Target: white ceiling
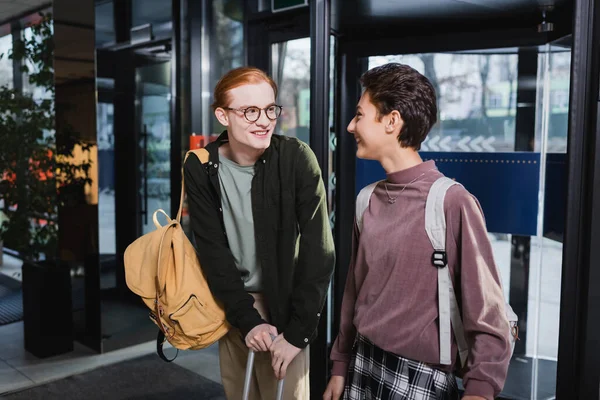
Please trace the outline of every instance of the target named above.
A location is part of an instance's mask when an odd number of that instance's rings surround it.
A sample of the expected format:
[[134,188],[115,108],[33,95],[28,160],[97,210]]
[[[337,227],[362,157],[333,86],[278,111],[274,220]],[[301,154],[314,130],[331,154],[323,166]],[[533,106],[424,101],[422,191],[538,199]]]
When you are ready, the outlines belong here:
[[43,6],[52,4],[50,0],[0,0],[0,22],[4,22],[8,21],[29,11],[34,11],[38,9]]

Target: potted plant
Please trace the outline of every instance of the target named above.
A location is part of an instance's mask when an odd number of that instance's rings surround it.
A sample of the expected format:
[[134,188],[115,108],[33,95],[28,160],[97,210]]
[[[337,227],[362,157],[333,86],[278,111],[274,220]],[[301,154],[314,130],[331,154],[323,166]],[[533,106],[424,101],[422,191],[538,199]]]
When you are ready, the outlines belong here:
[[[39,23],[31,26],[32,37],[16,41],[11,52],[0,56],[21,62],[21,70],[34,90],[30,91],[0,87],[0,182],[0,206],[5,218],[0,225],[0,238],[5,247],[16,251],[23,260],[23,313],[26,349],[37,356],[42,357],[69,351],[73,349],[73,334],[70,269],[57,258],[58,242],[58,217],[60,206],[74,202],[73,198],[81,195],[86,185],[90,183],[88,173],[91,163],[89,156],[90,144],[85,144],[68,124],[56,122],[53,57],[54,53],[52,18],[50,14],[40,14]],[[86,159],[74,161],[73,152],[77,147],[89,155]]]

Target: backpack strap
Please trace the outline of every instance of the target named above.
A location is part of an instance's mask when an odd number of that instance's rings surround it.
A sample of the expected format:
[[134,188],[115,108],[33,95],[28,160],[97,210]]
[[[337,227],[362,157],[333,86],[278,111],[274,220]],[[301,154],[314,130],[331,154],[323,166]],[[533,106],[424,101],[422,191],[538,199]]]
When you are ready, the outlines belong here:
[[359,193],[356,200],[355,213],[356,222],[358,227],[359,233],[361,232],[362,228],[362,223],[363,215],[369,204],[371,196],[375,188],[380,181],[377,181],[363,188]]
[[181,218],[185,193],[184,174],[183,166],[184,166],[190,154],[195,154],[203,165],[209,160],[209,152],[204,148],[200,148],[202,149],[197,149],[188,151],[185,156],[183,163],[182,170],[182,179],[180,199],[179,207],[176,219],[179,222],[181,222]]
[[461,365],[465,366],[468,354],[468,349],[465,337],[464,330],[448,266],[446,250],[446,222],[444,208],[444,202],[446,193],[449,188],[458,183],[446,177],[442,177],[434,182],[428,194],[425,213],[425,228],[434,250],[431,260],[432,264],[438,269],[438,293],[439,315],[440,365],[451,365],[451,325],[454,331],[457,343]]

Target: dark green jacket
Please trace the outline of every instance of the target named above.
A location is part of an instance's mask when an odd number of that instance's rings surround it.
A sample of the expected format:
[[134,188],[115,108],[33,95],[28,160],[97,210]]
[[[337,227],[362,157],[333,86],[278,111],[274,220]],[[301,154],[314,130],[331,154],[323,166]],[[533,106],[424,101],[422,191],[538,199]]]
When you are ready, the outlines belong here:
[[[251,193],[258,264],[263,270],[263,293],[267,300],[271,322],[292,346],[303,348],[316,337],[316,331],[335,263],[334,247],[328,218],[326,194],[317,160],[310,147],[295,138],[273,135],[270,146],[256,163]],[[185,180],[191,225],[200,262],[214,296],[224,304],[227,320],[233,326],[239,328],[244,336],[254,327],[264,322],[253,306],[253,297],[245,291],[242,279],[229,247],[223,221],[218,173],[219,164],[218,147],[229,140],[225,131],[216,141],[205,146],[210,155],[208,163],[202,165],[197,157],[191,155],[185,165]]]

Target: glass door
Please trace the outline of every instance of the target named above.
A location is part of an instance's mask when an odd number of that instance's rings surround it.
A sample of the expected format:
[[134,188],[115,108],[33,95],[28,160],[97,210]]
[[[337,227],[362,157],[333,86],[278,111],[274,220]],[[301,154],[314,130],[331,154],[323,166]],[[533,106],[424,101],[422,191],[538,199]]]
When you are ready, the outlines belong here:
[[[438,93],[439,119],[423,144],[419,155],[425,160],[434,160],[442,173],[459,181],[478,198],[483,209],[496,263],[501,275],[506,298],[519,317],[519,340],[509,367],[508,376],[501,399],[554,399],[556,389],[564,222],[565,218],[566,169],[571,51],[568,45],[549,44],[542,46],[435,53],[374,56],[363,60],[368,69],[390,62],[398,62],[410,65],[429,78]],[[358,160],[356,164],[356,192],[368,184],[386,176],[377,162]]]
[[170,56],[164,57],[154,55],[150,57],[144,57],[142,65],[136,67],[135,74],[136,96],[135,102],[136,116],[136,128],[139,133],[138,140],[138,149],[140,156],[138,160],[139,177],[138,186],[139,208],[141,215],[140,235],[145,234],[153,230],[152,215],[157,209],[162,209],[171,216],[170,170],[171,126],[171,65]]

